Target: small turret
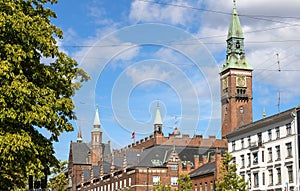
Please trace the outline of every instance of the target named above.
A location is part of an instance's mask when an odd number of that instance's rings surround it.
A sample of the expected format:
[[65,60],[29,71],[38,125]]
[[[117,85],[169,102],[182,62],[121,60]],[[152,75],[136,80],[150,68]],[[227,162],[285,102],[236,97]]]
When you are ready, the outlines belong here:
[[156,113],[155,117],[153,125],[154,123],[154,133],[158,133],[161,134],[162,132],[162,120],[160,112],[160,107],[158,102],[157,105]]

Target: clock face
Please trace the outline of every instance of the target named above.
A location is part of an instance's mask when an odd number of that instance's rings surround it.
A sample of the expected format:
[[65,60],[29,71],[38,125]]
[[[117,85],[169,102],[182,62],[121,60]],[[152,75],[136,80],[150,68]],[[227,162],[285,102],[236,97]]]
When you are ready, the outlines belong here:
[[236,85],[239,87],[246,87],[246,77],[244,76],[237,76],[236,79]]

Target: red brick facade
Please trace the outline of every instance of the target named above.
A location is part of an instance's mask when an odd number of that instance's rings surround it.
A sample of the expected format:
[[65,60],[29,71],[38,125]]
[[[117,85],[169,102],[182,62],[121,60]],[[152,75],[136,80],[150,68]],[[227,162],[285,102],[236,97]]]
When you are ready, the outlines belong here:
[[[252,93],[252,71],[240,69],[228,69],[221,73],[221,91],[222,113],[222,137],[224,137],[235,129],[243,125],[248,124],[252,122],[252,98],[253,100]],[[245,83],[242,88],[238,83],[239,78],[245,79]]]

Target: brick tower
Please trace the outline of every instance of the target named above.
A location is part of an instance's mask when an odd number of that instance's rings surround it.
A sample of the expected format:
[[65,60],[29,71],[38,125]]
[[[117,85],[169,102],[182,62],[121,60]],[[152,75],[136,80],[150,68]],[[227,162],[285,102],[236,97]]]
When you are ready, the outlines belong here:
[[91,133],[91,151],[90,155],[91,159],[90,163],[93,165],[98,165],[102,159],[102,132],[100,120],[98,110],[98,108],[96,108],[96,111],[94,121],[94,127]]
[[245,57],[244,40],[243,32],[241,26],[236,8],[236,4],[234,0],[234,4],[230,26],[228,31],[227,42],[226,60],[222,67],[220,74],[221,86],[221,93],[222,115],[222,137],[224,137],[235,129],[241,126],[252,122],[252,71],[253,69],[246,59]]

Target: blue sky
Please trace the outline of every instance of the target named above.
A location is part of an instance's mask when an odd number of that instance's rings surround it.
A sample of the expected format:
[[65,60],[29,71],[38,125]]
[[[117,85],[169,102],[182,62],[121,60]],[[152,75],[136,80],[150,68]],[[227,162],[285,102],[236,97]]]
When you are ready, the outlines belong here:
[[[132,143],[131,132],[136,131],[136,140],[152,134],[153,128],[153,119],[158,99],[164,120],[164,130],[165,135],[172,132],[176,125],[185,134],[220,135],[219,69],[225,58],[226,39],[228,27],[230,22],[233,3],[229,0],[210,1],[206,0],[164,0],[160,1],[142,0],[104,0],[100,1],[84,0],[61,0],[51,7],[58,16],[52,22],[64,31],[64,39],[58,41],[60,48],[77,61],[91,76],[92,80],[84,84],[82,88],[74,98],[78,120],[73,122],[76,131],[68,133],[63,133],[59,143],[55,143],[55,150],[58,158],[67,160],[70,141],[76,141],[78,128],[82,130],[84,142],[89,142],[94,118],[96,103],[98,105],[103,132],[104,142],[111,141],[112,147],[120,148]],[[300,105],[300,90],[298,83],[300,71],[300,54],[298,50],[300,46],[300,12],[300,2],[296,0],[283,1],[279,0],[237,1],[237,7],[245,38],[246,56],[250,64],[254,67],[253,76],[253,112],[254,120],[261,119],[264,109],[268,116],[278,113],[278,96],[280,91],[280,111]]]

